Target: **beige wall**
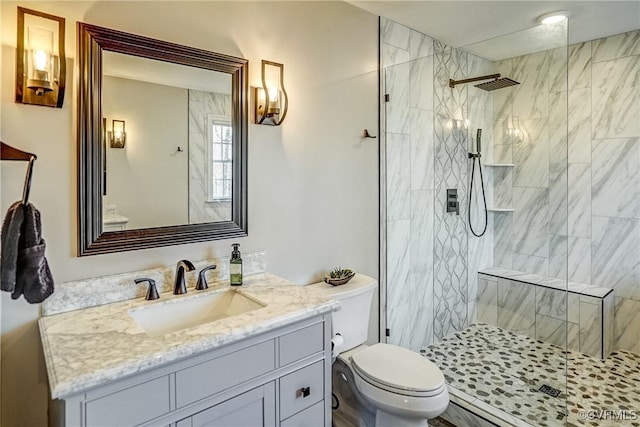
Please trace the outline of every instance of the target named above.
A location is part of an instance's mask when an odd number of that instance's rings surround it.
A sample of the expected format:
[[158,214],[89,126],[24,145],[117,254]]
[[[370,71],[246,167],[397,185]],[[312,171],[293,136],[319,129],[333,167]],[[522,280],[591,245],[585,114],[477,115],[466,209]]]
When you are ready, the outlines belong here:
[[[0,425],[2,418],[2,387],[0,387]],[[0,70],[2,70],[4,65],[2,50],[0,45]],[[2,140],[2,108],[0,108],[0,140]],[[1,359],[1,351],[2,347],[0,338],[0,385],[2,380],[1,371],[1,367],[2,366]],[[2,329],[2,304],[0,304],[0,332]],[[0,23],[3,22],[3,9],[4,8],[0,7]],[[0,86],[0,100],[4,99],[2,95],[3,95],[3,88],[1,83]],[[2,199],[2,186],[0,181],[0,202]],[[2,175],[2,162],[0,162],[0,179]]]
[[[116,77],[106,76],[103,85],[103,115],[107,120],[107,130],[111,128],[112,119],[124,120],[127,137],[124,149],[111,149],[107,141],[107,194],[104,198],[104,204],[116,204],[118,213],[129,218],[127,229],[175,225],[188,223],[188,89],[180,88]],[[182,146],[183,152],[176,151],[178,146]]]
[[[329,269],[339,264],[378,277],[378,197],[377,140],[362,140],[362,128],[377,129],[377,17],[343,2],[122,2],[29,2],[27,7],[67,18],[68,85],[63,109],[53,109],[13,103],[16,33],[16,2],[2,1],[2,139],[38,155],[30,200],[41,210],[48,257],[56,282],[173,264],[180,258],[201,259],[229,254],[231,241],[219,241],[81,258],[76,257],[76,201],[75,80],[76,21],[82,21],[247,58],[250,63],[250,84],[257,85],[261,58],[285,63],[285,84],[289,97],[290,111],[282,127],[249,125],[249,237],[240,240],[242,251],[266,250],[269,271],[300,283],[316,281]],[[2,426],[41,426],[46,424],[47,380],[37,326],[40,308],[2,294]],[[0,207],[4,212],[11,202],[20,197],[24,172],[23,164],[3,164]]]

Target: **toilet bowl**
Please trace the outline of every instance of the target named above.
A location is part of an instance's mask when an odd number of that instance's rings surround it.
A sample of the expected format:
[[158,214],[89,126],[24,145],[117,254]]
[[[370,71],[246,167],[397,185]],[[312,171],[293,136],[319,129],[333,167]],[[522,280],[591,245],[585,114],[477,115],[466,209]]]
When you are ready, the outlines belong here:
[[449,403],[449,395],[443,374],[432,362],[412,351],[393,345],[380,343],[369,347],[362,345],[339,356],[340,360],[352,371],[354,382],[354,394],[365,406],[375,410],[375,427],[408,427],[427,426],[427,419],[435,418],[445,411]]
[[345,343],[337,356],[341,363],[340,369],[348,368],[349,388],[360,404],[359,410],[373,413],[375,427],[424,427],[428,425],[427,420],[438,416],[445,411],[449,403],[449,395],[443,374],[436,365],[417,353],[401,347],[384,343],[380,343],[369,346],[364,345],[368,329],[371,300],[377,285],[375,279],[358,274],[348,284],[335,287],[322,283],[312,285],[320,292],[340,301],[342,305],[341,310],[333,313],[333,335],[340,334],[340,339],[336,342]]

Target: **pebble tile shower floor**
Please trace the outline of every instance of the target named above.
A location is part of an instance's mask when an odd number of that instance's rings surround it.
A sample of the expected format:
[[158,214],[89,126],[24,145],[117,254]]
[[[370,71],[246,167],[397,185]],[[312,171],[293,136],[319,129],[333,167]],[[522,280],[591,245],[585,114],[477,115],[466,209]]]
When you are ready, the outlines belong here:
[[[554,426],[627,426],[640,427],[640,356],[626,351],[615,352],[604,361],[571,351],[567,352],[562,348],[486,324],[478,323],[439,342],[424,349],[421,353],[438,365],[443,372],[448,384],[532,425],[541,427]],[[545,385],[561,391],[556,398],[538,390]]]

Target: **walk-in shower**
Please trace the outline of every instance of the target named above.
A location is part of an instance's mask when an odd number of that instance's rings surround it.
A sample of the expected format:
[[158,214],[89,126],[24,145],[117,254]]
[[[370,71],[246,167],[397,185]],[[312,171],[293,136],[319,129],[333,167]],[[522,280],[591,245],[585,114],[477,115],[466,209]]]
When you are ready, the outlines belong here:
[[[457,426],[640,426],[640,243],[640,204],[622,195],[640,194],[640,129],[637,125],[637,85],[633,79],[640,71],[640,51],[632,49],[640,39],[640,30],[568,46],[567,21],[547,27],[536,27],[457,49],[383,18],[381,25],[381,84],[383,133],[381,148],[383,237],[381,287],[382,340],[417,351],[437,364],[448,381],[452,403],[443,417]],[[447,212],[447,190],[457,189],[460,213]]]

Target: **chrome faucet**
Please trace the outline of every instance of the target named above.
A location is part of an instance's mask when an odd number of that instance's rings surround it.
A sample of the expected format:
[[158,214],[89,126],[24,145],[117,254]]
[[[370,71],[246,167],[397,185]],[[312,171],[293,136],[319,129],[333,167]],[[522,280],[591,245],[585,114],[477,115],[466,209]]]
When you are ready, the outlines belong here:
[[175,276],[174,289],[173,294],[175,295],[186,294],[187,292],[184,275],[186,269],[187,272],[195,270],[194,265],[190,261],[186,260],[180,260],[177,264]]

